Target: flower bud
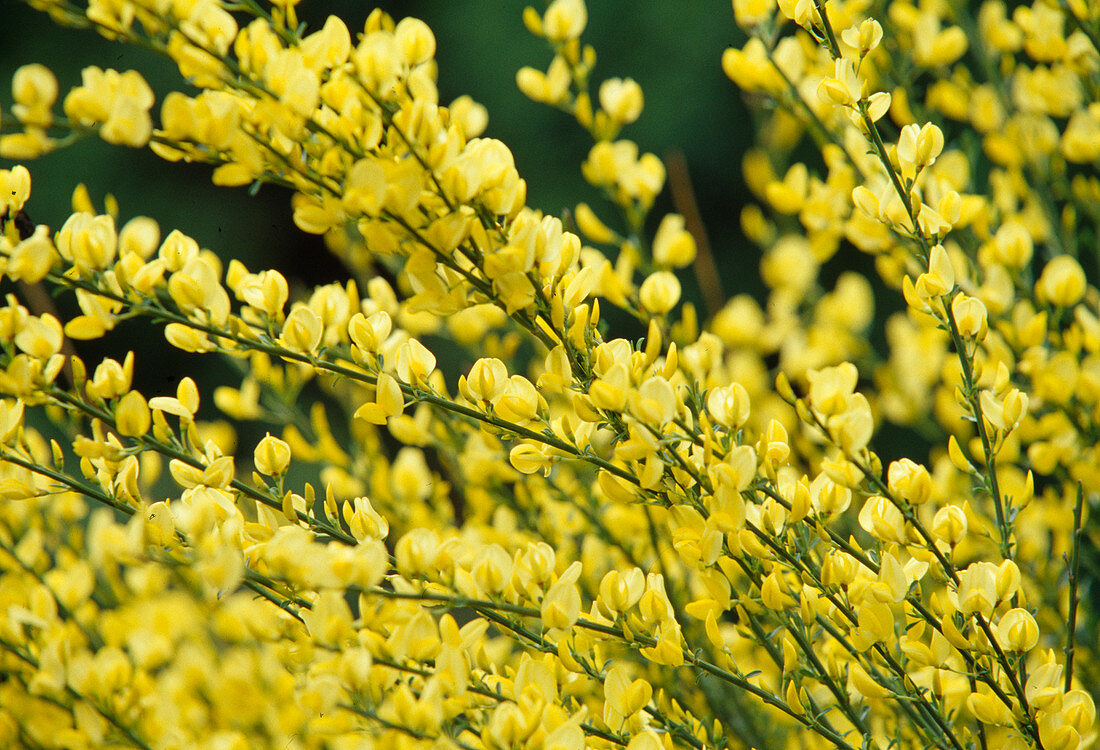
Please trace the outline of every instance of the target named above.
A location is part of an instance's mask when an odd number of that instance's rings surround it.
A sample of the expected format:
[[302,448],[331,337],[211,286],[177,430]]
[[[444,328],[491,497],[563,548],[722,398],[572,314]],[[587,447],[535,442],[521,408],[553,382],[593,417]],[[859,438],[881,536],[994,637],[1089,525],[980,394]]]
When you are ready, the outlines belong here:
[[668,214],[663,218],[654,238],[652,252],[654,261],[659,265],[680,268],[684,267],[692,263],[695,259],[697,250],[694,238],[685,228],[684,218],[677,214]]
[[1012,560],[1006,558],[998,567],[995,580],[998,601],[1006,601],[1015,596],[1020,589],[1022,580],[1022,574],[1017,564]]
[[888,484],[891,490],[899,494],[902,498],[915,505],[922,504],[929,499],[932,487],[930,474],[925,467],[906,458],[890,463],[888,470]]
[[280,439],[273,436],[268,433],[254,449],[254,462],[257,470],[263,474],[270,476],[280,476],[286,472],[291,458],[291,450],[289,445]]
[[1034,247],[1032,237],[1023,222],[1017,219],[1009,219],[999,227],[993,239],[994,258],[1001,264],[1014,269],[1022,268],[1029,263],[1032,257]]
[[932,532],[937,541],[944,543],[952,547],[956,546],[966,535],[968,528],[968,524],[964,510],[960,506],[950,505],[942,508],[934,515],[932,526]]
[[1030,650],[1037,644],[1039,636],[1039,628],[1034,618],[1027,610],[1020,608],[1014,608],[1005,613],[1001,618],[996,627],[996,635],[997,641],[1006,651],[1025,652]]
[[300,306],[291,311],[284,324],[282,333],[279,340],[281,344],[291,350],[308,354],[313,352],[320,343],[323,332],[323,325],[319,316],[311,308],[304,306]]
[[750,403],[748,393],[744,386],[735,382],[726,387],[721,386],[711,389],[707,396],[707,410],[714,421],[726,428],[738,429],[747,421],[750,411]]
[[978,298],[959,293],[952,302],[952,313],[955,319],[960,334],[965,338],[971,338],[980,341],[984,338],[988,330],[986,307]]
[[666,271],[658,271],[647,278],[642,284],[639,291],[639,298],[644,308],[651,313],[658,315],[663,315],[672,309],[680,299],[681,291],[680,282],[673,273]]
[[596,243],[609,244],[614,241],[615,236],[611,229],[599,219],[587,203],[581,203],[576,206],[574,217],[578,227],[589,240]]

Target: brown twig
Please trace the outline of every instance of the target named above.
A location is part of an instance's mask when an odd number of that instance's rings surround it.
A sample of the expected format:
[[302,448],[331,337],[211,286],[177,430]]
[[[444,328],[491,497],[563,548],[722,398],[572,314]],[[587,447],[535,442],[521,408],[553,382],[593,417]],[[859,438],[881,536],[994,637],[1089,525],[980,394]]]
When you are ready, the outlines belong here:
[[693,268],[702,293],[708,317],[714,316],[724,304],[725,298],[719,274],[699,210],[683,152],[678,149],[672,149],[666,153],[664,160],[668,171],[669,185],[675,210],[685,218],[685,227],[695,240],[697,252]]

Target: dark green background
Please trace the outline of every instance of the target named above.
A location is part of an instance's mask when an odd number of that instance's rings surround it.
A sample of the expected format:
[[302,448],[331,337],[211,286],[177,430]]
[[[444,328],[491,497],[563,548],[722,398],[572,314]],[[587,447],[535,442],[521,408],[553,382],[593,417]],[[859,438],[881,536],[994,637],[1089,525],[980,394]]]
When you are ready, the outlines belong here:
[[[646,94],[646,108],[641,120],[621,135],[662,156],[671,148],[683,149],[727,286],[745,285],[746,269],[754,277],[758,253],[745,245],[737,230],[737,215],[746,198],[740,179],[739,157],[751,136],[747,118],[735,89],[719,69],[722,50],[741,39],[726,0],[591,2],[587,39],[599,53],[595,82],[614,76],[636,78]],[[179,228],[221,254],[241,258],[250,268],[275,267],[310,284],[339,277],[337,265],[318,261],[319,240],[302,234],[290,223],[289,194],[266,185],[258,196],[211,186],[208,167],[163,162],[151,154],[88,141],[31,163],[35,194],[28,209],[36,221],[56,226],[64,219],[72,186],[85,181],[98,204],[105,192],[112,192],[121,202],[123,219],[139,213],[155,217],[165,229]],[[587,199],[608,219],[614,214],[580,178],[579,166],[591,145],[586,134],[565,115],[525,99],[514,86],[515,72],[525,64],[545,69],[551,56],[546,43],[527,34],[520,18],[525,2],[467,0],[452,2],[392,2],[381,6],[397,17],[409,15],[425,19],[437,34],[441,101],[468,94],[487,106],[491,117],[487,135],[501,139],[513,150],[519,171],[529,184],[529,204],[555,214]],[[79,82],[80,70],[88,65],[141,70],[161,97],[182,82],[173,65],[153,54],[102,39],[93,32],[57,28],[48,18],[14,0],[2,0],[4,22],[0,37],[0,104],[10,105],[10,76],[21,63],[43,62],[57,73],[63,91]],[[299,6],[300,16],[316,29],[329,13],[341,16],[355,35],[374,5],[347,0],[307,0]],[[671,208],[665,195],[657,213]]]
[[[740,178],[740,155],[751,140],[751,128],[739,94],[720,69],[723,49],[743,41],[726,0],[616,2],[592,2],[585,40],[596,48],[599,59],[593,75],[593,95],[605,77],[634,77],[644,89],[647,105],[640,121],[626,128],[620,136],[637,141],[641,149],[663,156],[671,149],[683,150],[727,293],[757,288],[759,251],[744,241],[738,227],[739,211],[748,198]],[[298,287],[344,279],[345,270],[328,255],[320,238],[302,233],[291,223],[290,192],[268,185],[251,197],[247,190],[213,187],[208,166],[165,162],[148,151],[122,148],[91,139],[29,163],[34,187],[27,210],[33,220],[58,229],[68,215],[72,188],[83,181],[101,210],[106,192],[119,199],[122,221],[139,214],[157,218],[164,234],[177,227],[223,257],[241,259],[250,269],[279,268]],[[607,220],[617,219],[615,209],[581,179],[580,166],[592,144],[589,137],[569,116],[526,99],[515,86],[515,72],[526,64],[545,70],[553,56],[546,42],[529,35],[521,21],[525,1],[462,0],[451,2],[394,2],[378,4],[397,18],[412,16],[424,19],[436,33],[441,103],[467,93],[489,109],[488,136],[499,138],[512,149],[521,175],[528,181],[528,204],[557,215],[585,199]],[[89,65],[141,71],[156,91],[155,122],[165,93],[175,89],[192,92],[171,62],[145,50],[108,41],[92,31],[62,28],[17,0],[0,0],[0,108],[11,106],[10,79],[17,66],[37,61],[56,72],[62,93],[80,82],[80,71]],[[77,342],[77,351],[88,363],[134,348],[138,363],[135,384],[150,395],[171,391],[182,374],[201,372],[206,385],[239,383],[239,376],[210,358],[188,355],[165,345],[158,330],[135,322],[122,325],[100,342]],[[342,17],[355,37],[375,4],[348,0],[306,0],[298,6],[300,18],[316,30],[330,13]],[[667,193],[658,200],[654,217],[673,209]],[[690,273],[683,273],[688,298],[697,295]],[[58,300],[63,314],[71,312],[71,300]],[[617,331],[618,335],[644,335],[633,329]]]

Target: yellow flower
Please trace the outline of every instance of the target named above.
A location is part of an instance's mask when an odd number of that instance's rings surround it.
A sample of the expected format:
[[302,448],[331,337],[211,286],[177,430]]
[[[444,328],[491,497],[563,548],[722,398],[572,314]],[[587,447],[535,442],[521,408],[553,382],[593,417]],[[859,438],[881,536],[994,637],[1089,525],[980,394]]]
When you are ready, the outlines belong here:
[[14,74],[12,80],[12,95],[15,102],[12,108],[12,113],[23,125],[47,128],[54,122],[51,109],[58,96],[58,83],[52,71],[40,64],[31,64],[19,67]]
[[550,628],[567,628],[573,625],[579,617],[581,604],[580,594],[577,588],[577,583],[582,571],[582,563],[576,560],[564,571],[558,579],[548,590],[542,601],[540,610],[543,623]]
[[48,313],[40,317],[30,317],[26,319],[20,329],[15,333],[14,343],[20,350],[37,359],[46,360],[60,352],[63,340],[63,329],[59,321]]
[[400,415],[404,409],[404,395],[398,382],[389,373],[381,373],[377,379],[375,389],[375,400],[361,405],[354,414],[354,418],[359,418],[378,425],[386,424],[390,418]]
[[57,247],[63,258],[72,261],[76,267],[85,273],[102,270],[115,260],[117,249],[117,235],[113,218],[108,215],[95,216],[82,212],[71,215],[56,237]]
[[583,0],[554,0],[549,6],[543,16],[542,23],[542,30],[547,39],[553,42],[564,42],[579,37],[587,24],[587,10]]
[[640,115],[643,107],[643,96],[641,88],[633,79],[610,78],[604,81],[599,87],[599,101],[602,108],[617,125],[625,125],[636,121]]
[[888,604],[884,602],[870,601],[865,601],[857,607],[858,624],[851,636],[854,646],[860,650],[865,650],[875,643],[887,642],[894,637],[894,617]]
[[1058,307],[1069,307],[1080,301],[1084,294],[1086,286],[1085,275],[1079,263],[1069,255],[1060,255],[1055,257],[1045,265],[1036,286],[1036,291],[1040,300],[1048,302]]
[[986,307],[979,299],[960,293],[953,298],[951,307],[960,335],[966,338],[972,338],[980,341],[985,338],[988,328]]
[[314,352],[320,343],[323,331],[323,325],[319,316],[307,306],[299,306],[294,308],[286,318],[279,341],[290,350],[310,354]]
[[898,508],[888,499],[880,496],[871,496],[864,505],[859,516],[860,525],[873,536],[884,541],[898,543],[904,543],[907,537],[905,520]]
[[776,8],[775,0],[736,0],[732,3],[736,23],[744,29],[749,29],[770,19],[775,12]]
[[929,270],[919,276],[915,285],[917,294],[924,300],[946,294],[954,288],[955,282],[955,276],[952,263],[943,245],[937,245],[932,248],[929,257]]
[[817,95],[820,100],[829,104],[841,106],[852,106],[863,98],[866,82],[859,79],[852,61],[844,58],[840,58],[835,61],[834,75],[823,79],[817,88]]
[[416,385],[424,384],[429,376],[435,369],[436,360],[434,355],[416,339],[410,339],[398,349],[396,361],[396,368],[399,378],[404,382]]
[[998,229],[994,237],[995,256],[998,261],[1011,268],[1022,268],[1030,262],[1033,252],[1033,240],[1025,225],[1019,219],[1010,219],[1002,224]]
[[657,315],[662,315],[670,311],[680,299],[681,289],[680,283],[676,276],[670,272],[664,271],[659,271],[646,278],[639,290],[639,299],[646,310]]
[[991,563],[977,561],[958,573],[959,580],[956,591],[959,611],[965,614],[972,614],[976,613],[988,618],[992,613],[998,600],[996,588],[996,566]]
[[540,398],[535,386],[526,377],[516,374],[507,379],[504,392],[494,406],[495,413],[502,418],[514,424],[524,425],[536,418],[540,408],[544,403]]
[[648,379],[639,386],[631,405],[631,410],[639,419],[654,425],[664,425],[672,420],[676,415],[678,407],[678,402],[676,394],[668,380],[661,376],[655,376]]
[[497,358],[482,358],[475,362],[467,376],[460,378],[459,385],[460,390],[470,401],[491,403],[496,402],[504,392],[508,381],[508,373],[505,364]]
[[147,433],[151,425],[151,414],[144,396],[136,391],[130,391],[121,398],[116,406],[115,418],[117,427],[120,434],[131,437],[140,437]]
[[878,47],[883,37],[883,31],[881,26],[873,17],[861,21],[858,27],[854,26],[846,29],[841,33],[841,37],[845,44],[854,49],[860,57],[866,56],[868,52]]
[[659,265],[680,268],[690,265],[695,259],[697,250],[694,237],[685,228],[684,218],[678,214],[668,214],[662,220],[653,239],[652,252],[654,261]]
[[926,503],[931,496],[932,486],[931,476],[925,467],[905,458],[890,463],[887,473],[888,483],[891,490],[898,493],[902,498],[915,505]]
[[303,618],[312,638],[320,645],[338,649],[342,644],[353,636],[351,613],[341,591],[329,590],[321,593],[310,609],[303,611]]
[[22,210],[30,195],[31,187],[31,175],[24,165],[17,165],[10,170],[0,170],[0,206],[9,217]]
[[932,524],[932,531],[937,541],[942,542],[953,548],[966,537],[968,529],[968,522],[964,510],[957,505],[950,505],[942,508],[935,514]]
[[807,371],[807,377],[810,383],[809,400],[814,409],[826,416],[830,416],[840,414],[847,410],[849,401],[853,394],[858,378],[858,370],[850,363],[845,362],[833,367]]
[[604,709],[604,722],[612,728],[621,727],[626,720],[641,711],[651,701],[653,690],[649,682],[641,678],[630,680],[630,670],[623,664],[616,664],[608,670],[603,683],[605,700]]
[[897,154],[904,176],[911,180],[922,168],[934,164],[944,147],[944,136],[939,127],[932,123],[927,123],[921,127],[915,124],[907,125],[902,128],[897,147]]
[[949,65],[963,55],[968,47],[968,40],[962,28],[953,25],[943,30],[940,20],[934,12],[928,11],[922,13],[913,31],[913,59],[919,66],[932,67]]
[[275,318],[280,316],[289,296],[288,286],[285,278],[278,271],[268,270],[255,275],[250,275],[241,281],[235,290],[238,297],[247,304]]
[[995,695],[985,690],[980,690],[969,695],[967,699],[967,706],[976,719],[984,724],[1008,726],[1012,724],[1012,714],[1010,708]]
[[392,329],[392,320],[387,312],[380,310],[367,316],[357,312],[348,320],[348,333],[353,342],[364,352],[374,354],[379,351],[383,343],[389,336]]
[[389,532],[389,525],[385,518],[374,509],[369,499],[365,497],[358,497],[343,505],[343,516],[353,536],[360,541],[367,539],[384,540]]
[[257,445],[254,451],[254,463],[258,471],[269,476],[280,476],[286,473],[291,457],[291,450],[288,444],[268,433]]
[[153,130],[149,110],[155,101],[152,90],[139,73],[132,70],[122,73],[109,69],[105,71],[92,65],[82,71],[82,85],[71,90],[64,100],[63,108],[67,117],[86,126],[101,125],[100,134],[103,139],[111,143],[136,147],[144,146],[149,140]]
[[623,573],[617,570],[610,570],[602,579],[599,586],[599,597],[598,602],[605,610],[613,615],[621,614],[632,608],[640,599],[644,592],[645,584],[645,575],[639,568],[633,568]]
[[1025,652],[1030,650],[1037,644],[1039,637],[1039,631],[1038,626],[1034,618],[1028,611],[1021,608],[1013,608],[1000,617],[995,630],[998,643],[1008,651]]

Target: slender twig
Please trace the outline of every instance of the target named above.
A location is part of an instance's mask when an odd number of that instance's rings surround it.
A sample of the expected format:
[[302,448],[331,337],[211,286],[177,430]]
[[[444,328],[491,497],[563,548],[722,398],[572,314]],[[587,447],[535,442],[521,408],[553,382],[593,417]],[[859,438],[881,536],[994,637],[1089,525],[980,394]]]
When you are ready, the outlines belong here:
[[[393,599],[432,601],[451,607],[471,608],[496,623],[528,639],[543,651],[557,653],[557,648],[543,637],[504,617],[501,612],[525,617],[541,618],[540,611],[531,607],[434,592],[401,592],[372,588],[364,589],[365,593]],[[780,697],[752,682],[749,678],[722,668],[688,649],[682,649],[683,660],[705,673],[742,689],[782,712],[809,729],[816,732],[842,750],[856,750],[841,735],[793,709]],[[655,647],[658,641],[651,636],[633,632],[628,637],[620,628],[581,618],[576,621],[576,627],[606,636],[627,640],[644,647]]]
[[[65,691],[73,700],[82,702],[90,706],[102,717],[113,726],[131,745],[144,750],[152,750],[151,746],[138,737],[134,729],[123,723],[121,719],[112,712],[82,694],[73,687],[67,683],[63,686]],[[40,663],[29,651],[25,652],[16,645],[0,637],[0,648],[4,649],[32,667],[36,670],[40,670]],[[59,698],[35,690],[35,697],[49,702],[61,708],[73,712],[73,706],[67,704]],[[29,691],[29,686],[24,683],[23,687]]]
[[975,420],[975,426],[981,440],[987,473],[987,488],[992,499],[998,528],[1000,554],[1005,559],[1012,559],[1011,526],[1005,516],[996,468],[996,454],[989,436],[979,396],[978,386],[971,362],[957,324],[950,300],[944,295],[942,302],[946,324],[955,348],[962,371],[964,394]]
[[667,169],[672,200],[676,211],[684,217],[685,227],[695,241],[697,252],[694,262],[693,269],[703,295],[708,317],[713,317],[721,308],[726,298],[719,273],[700,212],[684,154],[680,149],[671,149],[666,153],[664,161]]
[[[265,338],[267,334],[263,331],[254,331],[257,338],[247,337],[227,327],[220,327],[197,321],[180,312],[166,308],[156,300],[144,299],[137,301],[98,286],[87,280],[67,277],[63,274],[51,273],[48,278],[59,285],[74,288],[81,288],[100,296],[127,304],[135,314],[181,324],[214,337],[231,341],[245,349],[253,350],[314,367],[321,370],[372,386],[376,384],[377,377],[373,374],[312,355],[286,349]],[[411,384],[398,381],[402,394],[414,402],[424,402],[434,406],[495,427],[523,438],[539,442],[563,452],[568,456],[586,461],[636,485],[640,482],[633,473],[561,439],[547,431],[539,432],[527,427],[509,422],[491,414],[467,407]]]

